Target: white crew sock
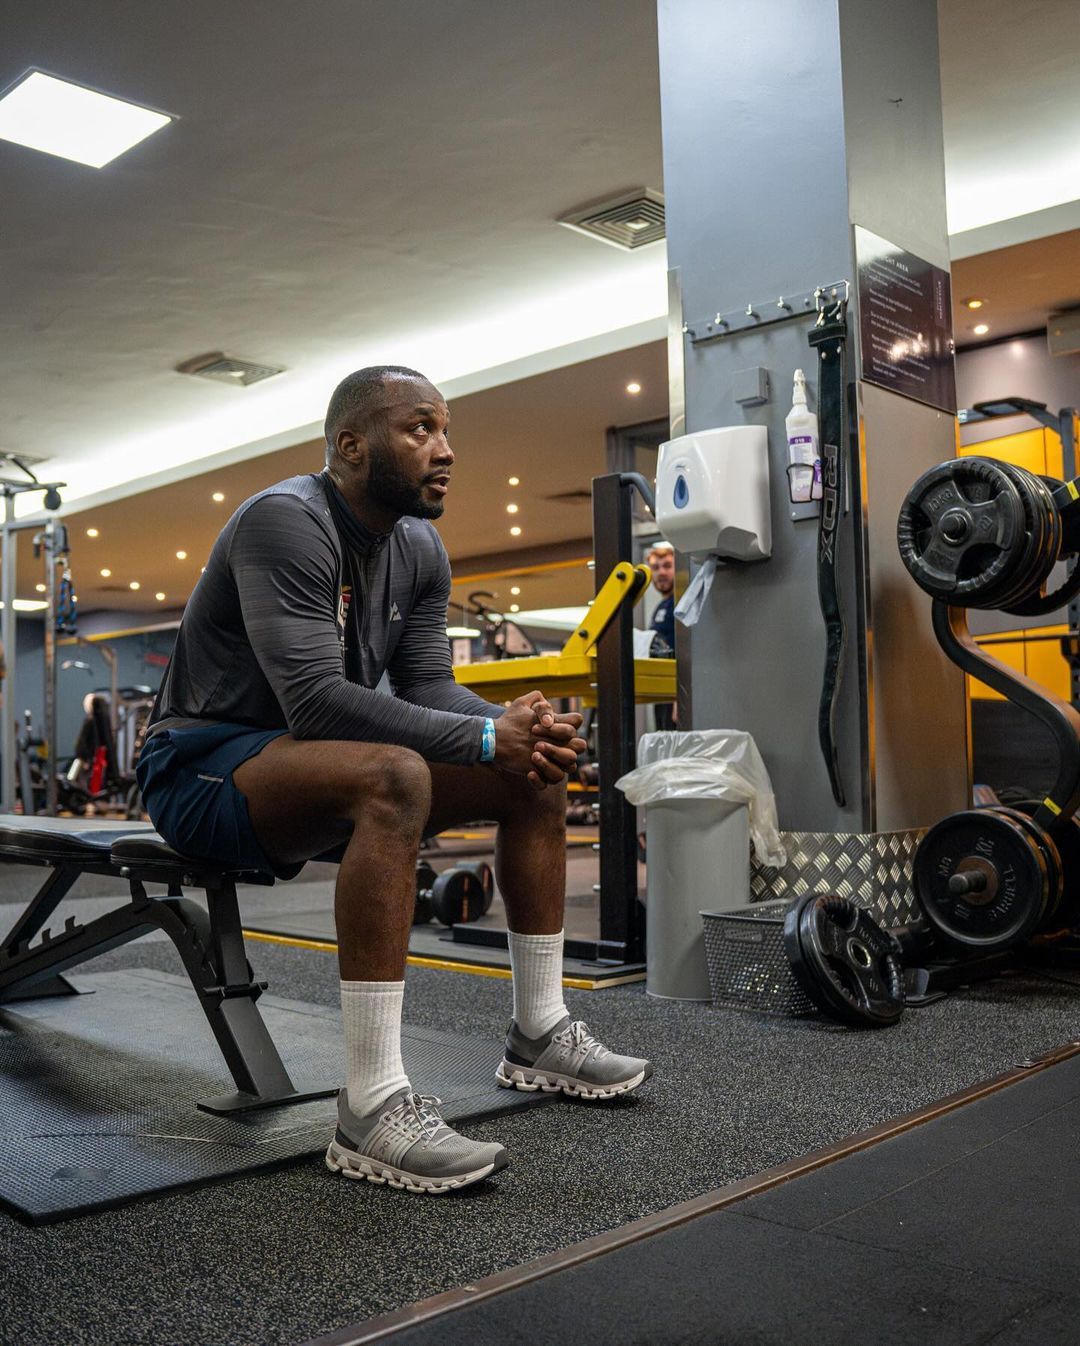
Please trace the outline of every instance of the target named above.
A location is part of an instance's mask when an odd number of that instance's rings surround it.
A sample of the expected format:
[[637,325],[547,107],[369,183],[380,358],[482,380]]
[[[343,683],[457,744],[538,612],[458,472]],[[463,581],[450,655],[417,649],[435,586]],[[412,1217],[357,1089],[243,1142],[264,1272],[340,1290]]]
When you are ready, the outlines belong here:
[[549,1032],[568,1012],[564,1003],[562,983],[564,931],[553,934],[525,934],[509,931],[509,949],[513,981],[513,1016],[518,1028],[526,1037],[535,1039]]
[[356,1116],[363,1117],[381,1107],[391,1095],[410,1086],[401,1058],[401,1025],[404,982],[341,981],[341,992],[346,1058],[346,1084],[349,1107]]

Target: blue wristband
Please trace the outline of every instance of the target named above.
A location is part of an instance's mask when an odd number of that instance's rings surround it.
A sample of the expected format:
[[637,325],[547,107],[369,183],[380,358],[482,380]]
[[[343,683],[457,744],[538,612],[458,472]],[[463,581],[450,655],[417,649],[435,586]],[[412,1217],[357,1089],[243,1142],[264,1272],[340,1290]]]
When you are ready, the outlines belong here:
[[482,743],[480,762],[489,762],[494,760],[496,747],[495,723],[493,719],[488,718],[484,720]]

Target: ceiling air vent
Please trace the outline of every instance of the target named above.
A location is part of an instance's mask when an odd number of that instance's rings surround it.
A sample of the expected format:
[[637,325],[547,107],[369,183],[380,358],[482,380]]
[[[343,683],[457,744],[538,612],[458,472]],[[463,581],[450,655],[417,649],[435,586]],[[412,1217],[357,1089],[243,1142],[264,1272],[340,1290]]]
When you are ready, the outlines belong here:
[[236,386],[246,386],[267,379],[284,372],[283,368],[230,357],[220,352],[213,352],[189,359],[176,367],[177,372],[211,379]]
[[558,223],[625,250],[633,250],[663,239],[665,235],[665,217],[663,196],[659,193],[648,189],[639,189],[622,196],[573,211],[559,218]]
[[592,495],[591,490],[583,489],[578,489],[549,495],[543,498],[549,501],[565,503],[584,502],[591,501]]

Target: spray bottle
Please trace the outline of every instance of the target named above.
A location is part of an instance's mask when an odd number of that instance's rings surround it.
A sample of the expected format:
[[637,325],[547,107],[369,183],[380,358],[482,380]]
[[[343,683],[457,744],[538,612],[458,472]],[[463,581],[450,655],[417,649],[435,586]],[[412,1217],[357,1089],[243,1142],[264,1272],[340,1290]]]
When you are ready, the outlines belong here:
[[808,410],[805,375],[801,368],[794,372],[793,405],[785,420],[789,457],[788,475],[790,496],[793,502],[803,502],[821,498],[821,468],[818,444],[818,430],[817,417]]

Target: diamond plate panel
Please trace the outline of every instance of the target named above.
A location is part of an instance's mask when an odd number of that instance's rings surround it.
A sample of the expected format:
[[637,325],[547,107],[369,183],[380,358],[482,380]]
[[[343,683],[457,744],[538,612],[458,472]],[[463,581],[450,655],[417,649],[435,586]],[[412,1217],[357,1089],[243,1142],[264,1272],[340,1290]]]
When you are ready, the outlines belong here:
[[847,834],[792,832],[780,834],[789,858],[782,870],[751,863],[751,900],[755,902],[783,898],[789,901],[808,892],[830,892],[853,899],[887,927],[909,924],[918,918],[912,883],[913,859],[923,831],[913,830],[870,834]]

